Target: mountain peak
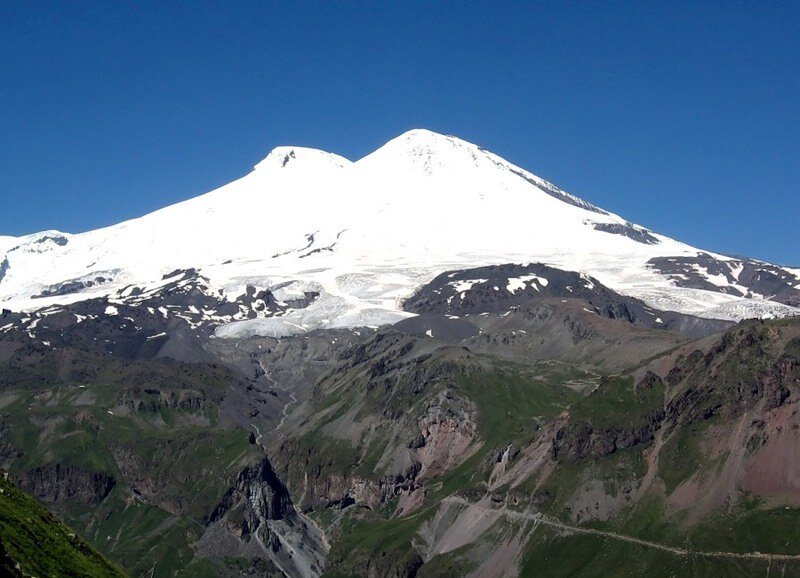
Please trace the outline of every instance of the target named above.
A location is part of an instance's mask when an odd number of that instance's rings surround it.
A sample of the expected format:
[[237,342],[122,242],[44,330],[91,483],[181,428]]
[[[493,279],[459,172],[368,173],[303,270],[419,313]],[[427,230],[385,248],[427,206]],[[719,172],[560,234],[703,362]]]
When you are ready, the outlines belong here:
[[412,140],[417,141],[457,141],[461,140],[452,135],[447,135],[423,128],[413,128],[399,135],[394,140],[404,139],[410,141]]
[[383,147],[392,146],[397,146],[408,147],[413,149],[446,150],[451,149],[478,148],[478,146],[451,135],[447,135],[439,133],[426,129],[417,128],[409,130],[405,132],[386,143]]
[[375,151],[357,162],[363,166],[372,166],[382,170],[392,167],[402,170],[417,169],[429,175],[443,168],[458,171],[477,166],[480,157],[483,153],[478,146],[455,137],[438,133],[425,129],[412,129],[392,139]]
[[318,149],[295,146],[277,146],[265,158],[254,166],[254,170],[273,169],[277,168],[282,169],[288,168],[293,169],[299,168],[310,169],[321,168],[327,166],[340,169],[353,163],[344,157]]

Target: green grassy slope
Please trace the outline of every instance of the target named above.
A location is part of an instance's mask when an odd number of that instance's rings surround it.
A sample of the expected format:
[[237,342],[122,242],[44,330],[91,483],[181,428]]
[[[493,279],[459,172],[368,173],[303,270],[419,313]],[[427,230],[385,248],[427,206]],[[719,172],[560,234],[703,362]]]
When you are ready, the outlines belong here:
[[0,478],[0,542],[2,546],[0,572],[13,576],[62,577],[121,577],[125,575],[120,570],[107,561],[93,548],[34,499],[15,487],[3,474]]

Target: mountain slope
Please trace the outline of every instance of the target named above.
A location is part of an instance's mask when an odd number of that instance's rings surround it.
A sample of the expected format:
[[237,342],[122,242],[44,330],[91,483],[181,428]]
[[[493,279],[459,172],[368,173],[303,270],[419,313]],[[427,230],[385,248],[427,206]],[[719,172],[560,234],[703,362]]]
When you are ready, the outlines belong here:
[[103,295],[122,302],[166,285],[170,272],[194,269],[206,282],[205,292],[231,303],[234,309],[249,285],[257,291],[272,290],[280,303],[312,294],[311,302],[281,312],[266,308],[252,315],[224,316],[208,309],[201,321],[224,326],[218,335],[268,334],[285,335],[315,329],[391,323],[410,316],[400,305],[418,287],[444,271],[486,265],[539,262],[593,276],[611,289],[641,299],[651,307],[719,319],[793,315],[798,309],[778,303],[798,303],[800,277],[794,270],[704,252],[640,227],[584,201],[468,142],[418,129],[398,137],[356,163],[316,149],[277,147],[248,175],[215,191],[115,226],[77,235],[49,231],[20,238],[0,238],[0,305],[14,311],[28,311]]
[[333,576],[440,576],[444,575],[655,576],[753,576],[776,571],[785,576],[800,576],[800,548],[796,529],[799,512],[796,459],[800,326],[796,320],[742,322],[721,335],[689,340],[620,373],[584,368],[552,359],[516,364],[423,337],[408,337],[386,329],[340,355],[339,363],[318,382],[313,397],[294,412],[280,438],[271,443],[270,456],[304,511],[321,523],[333,545],[325,568]]

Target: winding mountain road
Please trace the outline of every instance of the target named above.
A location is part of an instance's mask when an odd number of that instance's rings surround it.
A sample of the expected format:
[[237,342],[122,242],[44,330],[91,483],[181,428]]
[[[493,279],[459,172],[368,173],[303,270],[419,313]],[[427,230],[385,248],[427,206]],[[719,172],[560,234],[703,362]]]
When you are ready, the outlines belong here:
[[[757,552],[734,552],[693,550],[650,541],[619,533],[571,525],[553,519],[538,513],[534,514],[523,512],[518,512],[504,508],[484,508],[489,511],[496,512],[503,516],[532,522],[576,533],[595,535],[630,543],[670,553],[677,556],[692,556],[710,558],[729,558],[747,560],[759,560],[773,562],[800,561],[800,554],[776,554]],[[480,505],[455,496],[451,496],[441,501],[445,503],[453,503],[474,508]]]

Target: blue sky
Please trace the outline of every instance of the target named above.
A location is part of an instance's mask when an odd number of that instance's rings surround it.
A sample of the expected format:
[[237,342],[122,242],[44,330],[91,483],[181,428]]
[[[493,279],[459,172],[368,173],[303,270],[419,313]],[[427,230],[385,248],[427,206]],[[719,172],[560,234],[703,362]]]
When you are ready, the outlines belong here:
[[409,128],[424,127],[473,141],[590,201],[658,231],[708,249],[800,265],[800,5],[796,2],[266,2],[45,2],[5,0],[0,7],[0,234],[18,235],[49,228],[78,232],[117,222],[202,193],[243,175],[275,145],[290,144],[323,148],[355,160]]

